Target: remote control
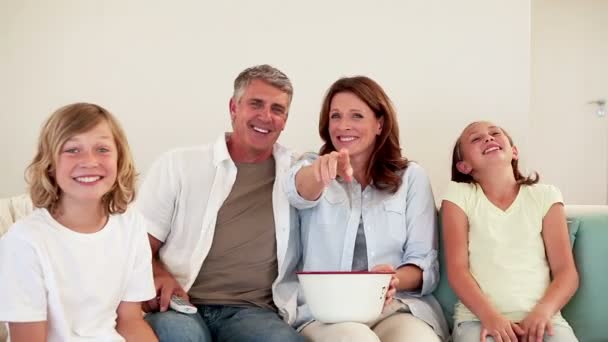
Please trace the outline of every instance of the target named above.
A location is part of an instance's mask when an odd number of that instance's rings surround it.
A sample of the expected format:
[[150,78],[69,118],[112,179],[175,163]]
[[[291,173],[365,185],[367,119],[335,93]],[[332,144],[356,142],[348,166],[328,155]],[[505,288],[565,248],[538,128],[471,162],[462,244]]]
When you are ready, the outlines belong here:
[[178,312],[186,314],[193,314],[197,313],[197,308],[191,304],[180,297],[173,295],[171,298],[170,304],[170,308]]

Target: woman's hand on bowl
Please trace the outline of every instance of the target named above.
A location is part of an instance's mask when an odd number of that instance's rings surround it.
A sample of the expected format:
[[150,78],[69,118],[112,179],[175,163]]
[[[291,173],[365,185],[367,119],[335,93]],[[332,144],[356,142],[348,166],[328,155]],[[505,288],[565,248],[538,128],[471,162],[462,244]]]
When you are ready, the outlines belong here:
[[382,264],[374,266],[371,270],[373,272],[386,272],[388,273],[393,272],[389,285],[389,289],[386,293],[384,306],[385,307],[391,303],[396,292],[397,287],[399,283],[399,280],[395,272],[396,272],[393,266],[389,264]]

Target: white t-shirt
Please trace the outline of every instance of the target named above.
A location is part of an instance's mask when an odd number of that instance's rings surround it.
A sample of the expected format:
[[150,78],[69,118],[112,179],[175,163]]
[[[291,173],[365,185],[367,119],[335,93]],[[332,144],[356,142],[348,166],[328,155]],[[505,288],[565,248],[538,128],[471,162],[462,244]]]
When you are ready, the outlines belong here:
[[116,311],[121,301],[136,302],[148,300],[155,296],[152,272],[150,247],[147,237],[145,219],[136,211],[131,209],[124,214],[111,215],[105,227],[96,233],[84,234],[68,229],[55,221],[46,209],[36,209],[31,215],[17,222],[0,240],[0,321],[11,322],[23,322],[48,321],[48,341],[125,341],[116,331]]

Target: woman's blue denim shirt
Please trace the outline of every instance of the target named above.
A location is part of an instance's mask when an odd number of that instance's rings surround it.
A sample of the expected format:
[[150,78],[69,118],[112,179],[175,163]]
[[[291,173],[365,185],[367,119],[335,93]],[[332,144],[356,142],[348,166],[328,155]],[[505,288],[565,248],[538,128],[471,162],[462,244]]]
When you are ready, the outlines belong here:
[[[285,188],[291,205],[298,209],[301,229],[302,254],[301,267],[303,271],[351,271],[354,248],[359,222],[362,217],[366,240],[369,269],[380,264],[389,264],[396,268],[409,264],[418,266],[423,272],[423,283],[420,290],[411,292],[402,291],[397,293],[396,297],[408,306],[412,314],[432,326],[438,335],[444,339],[449,336],[447,325],[440,306],[432,294],[439,281],[439,272],[437,246],[437,213],[430,183],[425,171],[418,164],[410,162],[402,177],[403,183],[396,193],[379,190],[371,185],[362,190],[357,181],[347,182],[339,179],[332,181],[317,200],[309,201],[301,197],[296,190],[295,177],[300,168],[311,164],[318,157],[309,153],[294,165],[285,179]],[[298,312],[295,327],[301,327],[313,319],[304,301],[301,290],[298,301]]]

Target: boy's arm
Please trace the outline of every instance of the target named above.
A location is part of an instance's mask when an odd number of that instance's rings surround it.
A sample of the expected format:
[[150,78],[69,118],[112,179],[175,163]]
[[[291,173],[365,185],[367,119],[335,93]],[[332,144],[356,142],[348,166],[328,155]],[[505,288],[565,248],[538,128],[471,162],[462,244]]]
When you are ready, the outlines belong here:
[[[499,334],[503,341],[517,341],[516,332],[519,336],[523,332],[519,327],[505,319],[496,309],[483,293],[470,272],[468,253],[468,218],[462,209],[452,202],[445,200],[442,203],[442,215],[443,237],[445,252],[445,260],[447,267],[449,284],[459,298],[481,321],[483,328],[482,335],[486,333],[495,337]],[[484,335],[481,340],[486,340]]]
[[117,310],[117,330],[120,335],[124,337],[127,342],[134,341],[144,341],[157,342],[158,340],[150,326],[145,321],[143,318],[143,313],[141,309],[141,304],[138,302],[131,302],[121,301]]
[[42,321],[40,322],[14,322],[7,324],[9,325],[10,341],[13,342],[45,342],[47,339],[47,321]]
[[29,235],[15,233],[24,231],[18,226],[27,220],[15,224],[0,240],[0,320],[8,323],[10,340],[14,342],[38,342],[47,340],[48,328],[48,306],[44,272],[43,272],[40,257],[35,245],[36,239]]

